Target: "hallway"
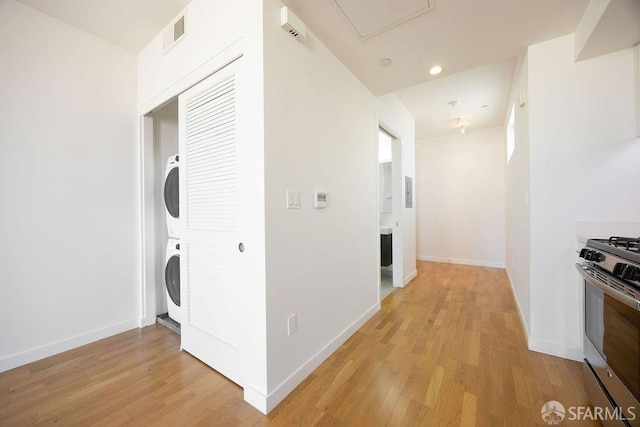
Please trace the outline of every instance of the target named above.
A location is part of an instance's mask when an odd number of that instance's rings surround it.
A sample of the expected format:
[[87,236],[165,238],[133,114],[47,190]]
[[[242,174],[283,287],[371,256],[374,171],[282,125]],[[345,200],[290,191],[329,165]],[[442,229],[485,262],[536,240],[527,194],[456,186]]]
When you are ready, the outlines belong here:
[[[243,401],[241,389],[186,353],[178,351],[179,337],[163,327],[156,325],[140,330],[134,330],[0,374],[0,425],[8,426],[38,423],[65,425],[117,425],[127,423],[135,425],[356,425],[445,425],[490,426],[543,425],[539,410],[548,400],[557,400],[567,407],[586,405],[579,363],[528,351],[505,271],[500,269],[422,262],[418,262],[418,277],[404,289],[399,289],[385,300],[381,310],[311,375],[268,416],[263,415]],[[571,425],[591,425],[572,421]]]

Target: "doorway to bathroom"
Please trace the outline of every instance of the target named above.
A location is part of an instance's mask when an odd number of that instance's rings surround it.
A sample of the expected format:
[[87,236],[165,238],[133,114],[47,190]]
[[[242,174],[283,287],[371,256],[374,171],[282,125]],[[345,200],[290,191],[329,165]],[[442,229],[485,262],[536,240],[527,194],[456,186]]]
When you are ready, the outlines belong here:
[[381,124],[378,133],[379,150],[378,161],[378,169],[379,198],[378,211],[380,234],[380,297],[381,301],[393,292],[395,288],[402,286],[403,268],[402,226],[401,222],[402,202],[402,147],[401,142],[390,129]]

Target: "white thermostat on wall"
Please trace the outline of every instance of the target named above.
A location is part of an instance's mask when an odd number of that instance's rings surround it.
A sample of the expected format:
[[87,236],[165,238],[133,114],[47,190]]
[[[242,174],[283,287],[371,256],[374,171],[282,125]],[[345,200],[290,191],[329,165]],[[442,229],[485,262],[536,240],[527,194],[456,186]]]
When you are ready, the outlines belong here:
[[327,206],[327,192],[315,191],[314,194],[314,208],[326,208]]

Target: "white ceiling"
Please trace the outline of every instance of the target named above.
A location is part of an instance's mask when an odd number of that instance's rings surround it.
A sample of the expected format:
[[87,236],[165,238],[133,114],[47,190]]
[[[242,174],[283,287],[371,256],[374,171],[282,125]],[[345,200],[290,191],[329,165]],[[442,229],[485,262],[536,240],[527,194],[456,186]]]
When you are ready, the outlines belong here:
[[[416,138],[421,139],[455,133],[460,131],[456,126],[456,118],[462,118],[468,131],[476,129],[500,126],[504,123],[516,60],[514,57],[505,60],[485,65],[397,91],[396,94],[400,100],[414,116],[416,120]],[[449,105],[453,101],[460,101],[455,105]]]
[[134,53],[138,53],[173,20],[191,0],[22,0],[16,0],[37,10]]
[[[421,139],[455,132],[454,117],[462,116],[468,124],[467,131],[501,125],[504,123],[516,56],[523,53],[527,46],[574,32],[589,0],[435,0],[435,8],[365,40],[353,29],[353,22],[367,22],[369,28],[384,27],[389,14],[379,13],[391,4],[409,14],[416,10],[415,0],[337,0],[351,4],[349,8],[339,8],[333,1],[283,0],[291,9],[376,96],[394,91],[416,118],[416,138]],[[445,69],[437,78],[428,74],[428,67],[438,64]],[[387,67],[380,66],[379,60],[390,58],[393,63]],[[453,100],[461,101],[457,108],[452,108],[447,103]],[[377,23],[366,21],[374,16],[379,18]],[[479,106],[486,104],[490,106],[482,111]],[[395,21],[403,14],[394,15]]]
[[[416,138],[421,139],[455,132],[454,118],[460,116],[467,122],[469,130],[503,125],[516,57],[529,45],[574,32],[589,0],[283,0],[291,9],[376,96],[394,91],[416,118]],[[17,0],[27,5],[137,54],[188,4],[190,0]],[[430,76],[426,70],[437,63],[445,69],[438,77]],[[392,65],[383,68],[379,62],[383,58],[391,59]],[[446,104],[453,100],[461,101],[456,108]]]
[[[349,22],[340,12],[333,1],[283,0],[292,10],[376,96],[425,82],[430,79],[426,70],[437,63],[445,68],[441,76],[448,75],[512,57],[522,52],[529,45],[574,32],[589,0],[435,0],[435,9],[373,37],[363,40],[355,34]],[[357,2],[361,8],[352,8],[353,22],[361,15],[369,15],[381,4],[396,4],[400,7],[407,7],[410,0],[371,0]],[[394,63],[389,67],[381,67],[378,62],[383,58],[390,58]]]

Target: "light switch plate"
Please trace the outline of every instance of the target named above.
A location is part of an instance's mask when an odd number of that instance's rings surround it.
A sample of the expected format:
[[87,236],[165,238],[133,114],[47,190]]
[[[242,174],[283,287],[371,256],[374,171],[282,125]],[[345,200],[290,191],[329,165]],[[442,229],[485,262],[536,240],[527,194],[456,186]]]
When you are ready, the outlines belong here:
[[287,319],[287,335],[290,336],[296,332],[297,330],[297,315],[298,314],[294,313],[290,315],[289,315]]
[[287,208],[288,209],[299,209],[300,207],[300,193],[299,191],[291,190],[287,190],[286,194]]

